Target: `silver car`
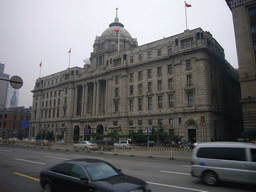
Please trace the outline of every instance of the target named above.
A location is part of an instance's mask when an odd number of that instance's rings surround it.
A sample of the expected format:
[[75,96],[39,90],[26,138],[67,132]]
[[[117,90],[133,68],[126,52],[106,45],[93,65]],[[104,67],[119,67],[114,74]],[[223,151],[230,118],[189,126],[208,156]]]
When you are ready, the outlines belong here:
[[113,147],[120,148],[124,148],[122,149],[131,148],[132,145],[130,144],[128,140],[123,140],[125,141],[119,141],[113,145],[115,146]]
[[75,150],[79,149],[86,150],[84,149],[93,150],[97,150],[98,148],[99,147],[95,144],[89,141],[80,141],[80,142],[74,145],[73,147]]
[[201,143],[196,146],[192,154],[191,163],[192,166],[191,171],[191,176],[201,178],[203,182],[209,185],[216,185],[219,180],[222,181],[239,182],[251,184],[256,184],[256,145],[247,143],[235,142],[214,142],[210,143]]

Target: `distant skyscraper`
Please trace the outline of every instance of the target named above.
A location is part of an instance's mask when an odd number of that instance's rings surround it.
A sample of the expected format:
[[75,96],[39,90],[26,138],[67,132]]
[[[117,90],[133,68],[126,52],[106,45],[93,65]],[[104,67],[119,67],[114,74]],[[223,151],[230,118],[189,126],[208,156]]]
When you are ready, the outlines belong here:
[[15,88],[11,87],[10,83],[8,83],[7,99],[6,100],[6,108],[16,107],[18,106],[19,90],[17,89],[13,89]]
[[2,79],[4,79],[9,80],[9,76],[8,74],[4,74],[4,70],[5,66],[4,64],[0,63],[0,80],[1,78],[0,83],[0,106],[1,104],[3,108],[4,107],[6,106],[6,102],[7,94],[8,86],[9,82]]

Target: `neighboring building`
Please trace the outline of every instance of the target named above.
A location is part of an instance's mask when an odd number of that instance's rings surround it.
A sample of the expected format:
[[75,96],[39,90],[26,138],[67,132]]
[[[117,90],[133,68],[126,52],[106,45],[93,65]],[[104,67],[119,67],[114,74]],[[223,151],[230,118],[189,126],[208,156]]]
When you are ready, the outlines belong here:
[[140,46],[119,21],[116,17],[114,22],[95,40],[90,60],[91,64],[86,64],[83,68],[74,67],[36,80],[33,92],[33,105],[30,132],[30,137],[35,137],[45,131],[50,132],[57,136],[63,136],[65,140],[72,142],[75,134],[83,139],[87,128],[93,133],[107,134],[114,131],[124,135],[132,131],[144,130],[148,126],[158,128],[159,123],[163,125],[164,131],[171,135],[176,134],[182,136],[186,140],[201,142],[215,140],[235,140],[242,131],[242,118],[241,107],[239,103],[240,95],[240,87],[238,73],[225,59],[223,49],[209,32],[205,32],[200,28],[192,30],[187,30],[183,33],[156,41]]
[[5,81],[5,80],[9,80],[9,76],[8,74],[4,74],[4,70],[5,66],[4,64],[0,63],[0,105],[2,105],[2,107],[0,109],[1,109],[6,107],[6,103],[7,93],[9,81]]
[[237,48],[239,69],[241,88],[241,102],[243,110],[244,129],[256,129],[256,0],[227,0],[226,1],[232,12],[234,25],[236,42]]
[[16,137],[20,139],[29,137],[28,136],[29,130],[29,124],[31,117],[31,109],[26,108],[22,107],[16,107],[12,108],[7,108],[3,111],[0,112],[0,137],[5,138]]
[[16,106],[18,106],[19,94],[19,89],[14,89],[10,84],[9,82],[8,84],[7,98],[6,101],[6,108],[18,107]]

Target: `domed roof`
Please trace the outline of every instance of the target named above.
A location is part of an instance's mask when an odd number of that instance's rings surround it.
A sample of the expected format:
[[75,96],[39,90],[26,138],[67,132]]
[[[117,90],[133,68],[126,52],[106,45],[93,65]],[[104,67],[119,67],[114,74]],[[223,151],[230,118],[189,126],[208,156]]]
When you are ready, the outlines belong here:
[[[125,38],[132,39],[132,37],[129,32],[125,29],[123,24],[119,22],[119,21],[118,17],[116,17],[113,23],[110,24],[108,29],[107,29],[101,34],[101,38],[117,38],[118,36],[119,35],[121,39],[122,38]],[[120,34],[118,34],[119,32]]]

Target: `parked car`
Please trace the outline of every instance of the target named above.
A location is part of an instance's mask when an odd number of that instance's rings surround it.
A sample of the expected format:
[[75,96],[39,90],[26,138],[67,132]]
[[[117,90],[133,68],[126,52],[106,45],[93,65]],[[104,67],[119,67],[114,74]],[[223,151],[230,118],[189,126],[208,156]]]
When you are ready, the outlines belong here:
[[250,143],[252,143],[256,144],[256,141],[250,141]]
[[44,146],[51,146],[51,143],[47,140],[41,139],[39,139],[35,141],[35,145]]
[[180,142],[179,146],[180,145],[179,147],[182,148],[188,149],[193,148],[193,144],[189,142],[183,141],[185,142]]
[[154,141],[148,141],[147,143],[143,143],[140,145],[144,146],[148,147],[147,146],[151,147],[156,146],[156,142]]
[[64,140],[59,140],[55,142],[58,143],[65,144],[67,142]]
[[89,141],[80,141],[80,142],[74,145],[73,147],[75,150],[79,149],[83,149],[83,150],[87,149],[92,150],[97,150],[98,148],[99,147],[95,144]]
[[40,174],[40,184],[44,191],[50,192],[55,191],[74,191],[78,192],[87,191],[99,191],[112,192],[137,191],[150,192],[150,189],[147,188],[147,183],[140,179],[127,175],[123,174],[120,169],[118,169],[109,163],[105,161],[97,159],[93,159],[81,159],[65,161],[47,169],[44,169]]
[[113,141],[109,140],[98,140],[95,142],[97,145],[99,150],[106,150],[110,151],[110,150],[114,149]]
[[191,163],[191,176],[201,178],[203,182],[209,185],[216,185],[219,180],[222,181],[238,182],[252,184],[256,184],[256,146],[255,144],[236,142],[215,142],[211,143],[201,143],[197,145],[192,154]]
[[122,149],[131,148],[132,145],[131,144],[128,140],[120,140],[122,141],[118,141],[117,143],[114,143],[114,147],[119,148],[124,148]]

